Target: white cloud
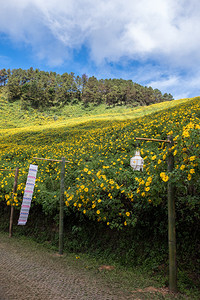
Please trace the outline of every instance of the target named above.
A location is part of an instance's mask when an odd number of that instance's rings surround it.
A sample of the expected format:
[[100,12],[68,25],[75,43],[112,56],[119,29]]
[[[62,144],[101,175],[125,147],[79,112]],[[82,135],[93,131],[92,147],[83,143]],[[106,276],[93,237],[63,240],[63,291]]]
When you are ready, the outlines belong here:
[[150,81],[148,82],[148,86],[152,86],[153,88],[157,88],[161,90],[163,93],[168,92],[166,93],[171,93],[174,97],[176,99],[186,98],[196,94],[196,96],[200,96],[200,73],[198,72],[191,72],[185,76],[181,76],[181,74],[173,75],[168,74],[164,79],[161,77],[154,81]]
[[154,88],[157,88],[161,90],[166,89],[166,90],[170,87],[177,85],[180,79],[176,76],[172,76],[168,78],[155,81],[148,82],[150,83],[148,84]]
[[[73,50],[79,50],[83,45],[87,47],[91,58],[98,67],[105,66],[108,62],[120,63],[125,60],[129,61],[133,60],[149,64],[143,68],[136,69],[138,76],[133,75],[133,79],[143,75],[143,81],[157,84],[164,89],[177,86],[182,77],[181,72],[193,69],[195,78],[195,69],[197,72],[200,59],[200,41],[199,37],[200,19],[200,2],[196,0],[139,0],[95,0],[22,0],[1,0],[0,19],[0,32],[8,35],[12,41],[31,45],[35,56],[45,61],[52,66],[60,65],[72,59]],[[168,79],[164,80],[158,76],[163,76],[163,72]],[[153,61],[156,66],[151,67],[149,61]],[[130,74],[130,69],[126,72]]]
[[183,59],[190,62],[200,58],[199,52],[196,47],[200,45],[199,35],[198,31],[200,26],[200,2],[193,0],[189,1],[171,0],[126,0],[122,1],[116,0],[99,0],[95,1],[87,0],[19,0],[8,0],[1,3],[0,18],[0,25],[1,31],[6,32],[16,39],[23,40],[29,43],[42,43],[44,34],[48,32],[54,40],[56,48],[56,42],[63,45],[67,48],[77,48],[86,42],[90,49],[92,57],[95,61],[100,62],[105,59],[112,61],[119,60],[122,56],[127,56],[138,59],[147,59],[150,55],[160,56],[168,61],[181,63]]

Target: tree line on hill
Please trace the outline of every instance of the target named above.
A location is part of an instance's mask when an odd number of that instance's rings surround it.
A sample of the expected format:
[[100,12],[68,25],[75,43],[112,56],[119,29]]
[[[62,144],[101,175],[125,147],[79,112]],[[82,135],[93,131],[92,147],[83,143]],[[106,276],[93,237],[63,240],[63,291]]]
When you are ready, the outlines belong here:
[[134,83],[130,80],[116,79],[102,79],[98,80],[95,76],[89,77],[85,74],[81,76],[75,76],[74,72],[68,73],[58,74],[55,72],[40,71],[39,69],[33,69],[32,67],[27,70],[19,69],[8,70],[4,69],[0,70],[0,86],[5,86],[8,97],[8,101],[12,102],[20,99],[23,107],[26,108],[30,106],[34,108],[43,108],[53,106],[62,106],[71,103],[73,104],[81,102],[86,106],[90,104],[97,105],[103,103],[109,106],[124,105],[135,106],[142,105],[148,105],[165,101],[169,101],[173,100],[173,96],[170,94],[162,94],[160,90]]

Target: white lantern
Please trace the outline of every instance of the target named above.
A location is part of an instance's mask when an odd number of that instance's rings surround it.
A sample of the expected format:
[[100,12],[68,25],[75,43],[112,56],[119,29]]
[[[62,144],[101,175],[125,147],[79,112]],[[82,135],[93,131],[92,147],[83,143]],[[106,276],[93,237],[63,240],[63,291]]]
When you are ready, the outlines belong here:
[[138,150],[136,150],[135,156],[130,159],[130,165],[133,169],[135,171],[143,171],[143,167],[144,161],[142,157],[140,155],[140,151]]

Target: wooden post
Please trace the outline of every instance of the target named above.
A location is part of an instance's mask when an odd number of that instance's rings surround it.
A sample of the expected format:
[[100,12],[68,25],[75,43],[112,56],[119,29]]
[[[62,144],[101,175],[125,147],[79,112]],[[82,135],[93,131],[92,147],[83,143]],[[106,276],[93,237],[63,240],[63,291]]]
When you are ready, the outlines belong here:
[[[176,252],[176,242],[175,221],[175,186],[173,182],[172,184],[171,179],[168,182],[168,236],[169,258],[169,287],[170,291],[176,293],[177,291],[177,273]],[[169,149],[174,145],[174,141],[172,136],[167,136],[167,140],[163,140],[144,138],[136,138],[136,140],[142,140],[159,142],[163,142],[168,143],[168,157],[167,168],[168,172],[172,172],[174,168],[174,157],[170,150]]]
[[[170,291],[176,293],[177,291],[177,274],[176,253],[176,242],[175,221],[175,188],[173,183],[169,179],[168,184],[168,235],[169,255],[169,287]],[[168,136],[168,140],[171,142],[168,145],[168,172],[172,172],[174,168],[174,157],[171,151],[169,151],[169,147],[170,149],[174,144],[172,136]]]
[[59,254],[62,255],[63,253],[63,237],[64,223],[63,225],[64,219],[64,187],[65,169],[65,162],[71,162],[69,161],[65,161],[65,159],[63,156],[61,160],[50,159],[44,158],[33,157],[33,159],[42,160],[44,160],[56,162],[61,162],[61,169],[60,186],[60,206],[59,223]]
[[[12,228],[13,224],[14,210],[14,206],[11,205],[10,221],[9,228],[9,237],[12,237]],[[14,195],[17,191],[17,185],[19,170],[18,166],[15,171],[15,176],[13,190],[13,196],[12,196],[14,200]]]
[[61,174],[60,191],[60,210],[59,227],[59,254],[62,255],[63,253],[63,240],[64,222],[64,187],[65,169],[65,159],[66,158],[62,157],[61,164]]

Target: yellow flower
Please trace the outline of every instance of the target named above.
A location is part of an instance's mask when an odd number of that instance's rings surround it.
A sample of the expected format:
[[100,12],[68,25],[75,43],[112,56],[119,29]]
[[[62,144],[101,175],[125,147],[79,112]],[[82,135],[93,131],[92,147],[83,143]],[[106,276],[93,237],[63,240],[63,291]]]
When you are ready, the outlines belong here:
[[145,190],[147,192],[151,189],[148,187],[146,187]]
[[187,177],[189,181],[190,181],[192,177],[191,174],[188,174],[188,177]]
[[190,169],[190,173],[193,174],[195,173],[195,170],[194,169]]
[[124,225],[127,226],[127,222],[125,220]]
[[184,130],[182,136],[185,137],[189,137],[190,135],[188,131],[189,130]]
[[139,184],[140,185],[144,185],[145,181],[144,183],[144,180],[141,180]]
[[184,170],[185,169],[185,165],[181,165],[180,170]]
[[126,212],[126,216],[130,217],[128,216],[130,216],[130,212]]
[[156,159],[156,155],[155,155],[150,159],[155,160]]
[[86,210],[83,210],[83,213],[86,214]]
[[161,179],[165,182],[167,182],[169,179],[168,175],[165,174],[165,172],[161,172],[160,175]]
[[84,191],[87,192],[88,192],[88,188],[85,188]]
[[96,213],[99,214],[100,214],[100,210],[97,210]]
[[150,175],[147,180],[147,181],[151,183],[152,181],[152,177]]
[[166,176],[162,178],[164,182],[166,182],[170,179],[169,178],[166,174]]
[[190,161],[194,161],[196,158],[196,156],[191,156],[189,159]]

